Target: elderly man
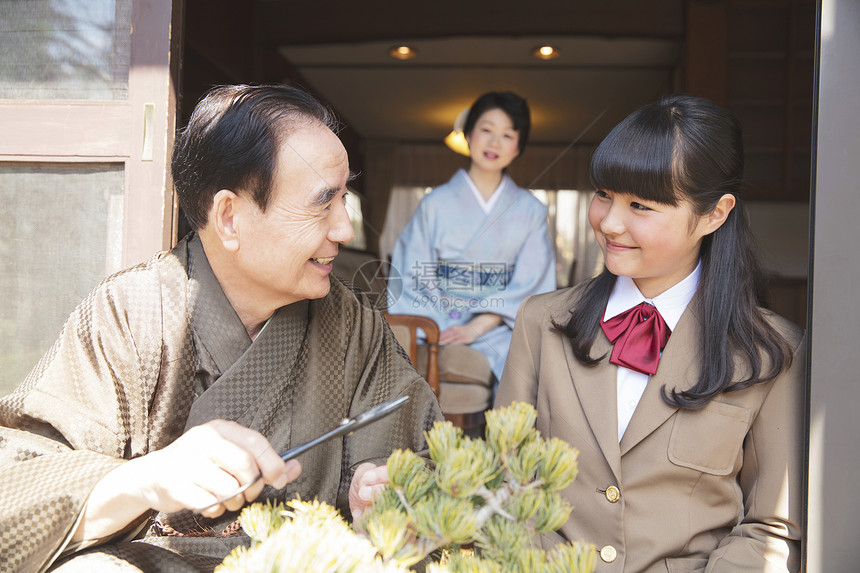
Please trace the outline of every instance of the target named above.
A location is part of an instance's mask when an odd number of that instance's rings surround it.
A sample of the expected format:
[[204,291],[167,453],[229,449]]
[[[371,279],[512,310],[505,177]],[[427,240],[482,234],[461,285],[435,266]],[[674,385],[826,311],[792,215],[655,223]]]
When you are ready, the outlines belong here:
[[[238,509],[252,499],[320,498],[358,516],[387,478],[383,463],[394,448],[425,449],[423,434],[441,416],[435,397],[400,349],[382,317],[330,273],[339,246],[354,236],[344,202],[349,173],[347,156],[325,108],[304,92],[284,86],[233,86],[214,89],[197,106],[187,127],[176,141],[172,167],[177,194],[194,231],[169,252],[106,279],[73,311],[58,340],[21,386],[0,404],[0,571],[77,570],[209,571],[235,546],[247,541],[235,524]],[[301,443],[382,402],[408,394],[409,403],[391,415],[343,439],[328,441],[285,465],[276,452]],[[214,503],[255,479],[255,485],[222,503]]]

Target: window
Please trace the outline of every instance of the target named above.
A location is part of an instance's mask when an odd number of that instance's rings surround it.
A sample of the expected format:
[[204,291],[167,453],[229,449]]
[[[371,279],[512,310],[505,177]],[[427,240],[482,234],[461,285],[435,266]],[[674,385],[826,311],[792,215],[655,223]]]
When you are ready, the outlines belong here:
[[125,100],[128,96],[130,57],[132,0],[5,0],[3,4],[4,17],[0,32],[0,97],[4,99]]
[[360,194],[350,190],[346,197],[346,208],[351,221],[355,236],[347,245],[351,248],[358,250],[367,250],[367,243],[364,228],[364,222],[361,204],[362,198]]
[[166,166],[174,135],[175,97],[171,68],[173,2],[154,3],[143,0],[3,0],[0,28],[0,158],[0,197],[8,223],[0,233],[0,296],[16,302],[0,311],[0,395],[5,395],[19,383],[58,336],[62,323],[75,306],[105,276],[171,246],[174,239],[175,210]]

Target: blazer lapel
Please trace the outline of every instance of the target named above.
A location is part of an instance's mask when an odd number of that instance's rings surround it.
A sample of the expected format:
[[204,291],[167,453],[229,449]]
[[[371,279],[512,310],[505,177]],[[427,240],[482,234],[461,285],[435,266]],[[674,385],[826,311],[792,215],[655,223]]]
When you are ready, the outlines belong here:
[[599,332],[592,348],[592,356],[607,355],[606,359],[593,366],[582,365],[575,357],[570,344],[563,344],[564,351],[574,388],[592,433],[607,462],[619,483],[621,478],[620,450],[618,441],[617,402],[617,367],[608,361],[608,355],[611,350],[611,345],[603,333]]
[[649,381],[620,443],[622,456],[645,438],[677,412],[678,408],[670,406],[663,400],[661,391],[664,386],[668,390],[688,390],[696,383],[701,365],[696,358],[699,352],[698,342],[701,330],[699,319],[694,310],[694,300],[684,312],[662,353],[657,372]]

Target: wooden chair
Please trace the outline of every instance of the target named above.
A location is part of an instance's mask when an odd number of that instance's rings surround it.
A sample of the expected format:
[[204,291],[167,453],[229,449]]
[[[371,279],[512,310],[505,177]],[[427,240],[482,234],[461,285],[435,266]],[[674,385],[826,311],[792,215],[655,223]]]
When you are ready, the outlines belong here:
[[[439,399],[444,417],[469,435],[481,436],[485,423],[484,412],[491,407],[493,376],[487,357],[480,352],[466,345],[438,345],[439,329],[436,321],[423,316],[399,314],[384,314],[401,346],[407,350],[414,365],[419,372],[426,372],[425,377]],[[427,342],[418,343],[418,329],[424,331]]]
[[423,330],[427,343],[428,351],[427,358],[427,368],[424,376],[438,398],[439,392],[438,343],[440,331],[437,324],[433,319],[419,315],[393,314],[384,313],[385,317],[400,344],[408,353],[412,362],[416,369],[420,368],[418,356],[418,329]]

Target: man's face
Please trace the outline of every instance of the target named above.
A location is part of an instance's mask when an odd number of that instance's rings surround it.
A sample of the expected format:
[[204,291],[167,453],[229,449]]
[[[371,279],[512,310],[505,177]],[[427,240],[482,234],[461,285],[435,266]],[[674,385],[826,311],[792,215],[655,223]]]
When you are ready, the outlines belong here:
[[347,153],[337,136],[322,124],[315,122],[300,128],[287,138],[279,150],[271,200],[264,213],[251,200],[245,201],[247,222],[239,245],[238,260],[247,281],[245,287],[258,299],[254,302],[277,308],[300,300],[322,298],[330,291],[329,275],[332,270],[332,262],[338,251],[338,245],[352,240],[354,234],[346,208],[346,186],[349,176]]

